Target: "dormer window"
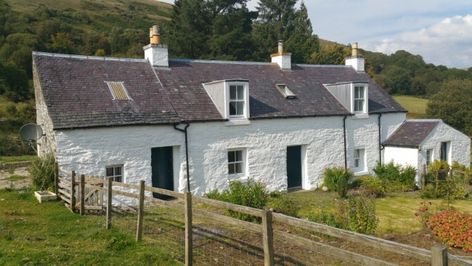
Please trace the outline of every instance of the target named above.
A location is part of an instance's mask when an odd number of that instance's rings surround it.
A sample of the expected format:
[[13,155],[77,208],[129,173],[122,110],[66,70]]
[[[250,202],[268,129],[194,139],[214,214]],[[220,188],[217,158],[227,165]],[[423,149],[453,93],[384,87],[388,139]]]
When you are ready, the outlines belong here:
[[244,117],[245,99],[244,86],[242,85],[230,85],[229,88],[230,95],[229,100],[229,116],[232,117]]
[[365,113],[365,87],[363,86],[357,86],[357,84],[354,88],[354,112],[357,113]]

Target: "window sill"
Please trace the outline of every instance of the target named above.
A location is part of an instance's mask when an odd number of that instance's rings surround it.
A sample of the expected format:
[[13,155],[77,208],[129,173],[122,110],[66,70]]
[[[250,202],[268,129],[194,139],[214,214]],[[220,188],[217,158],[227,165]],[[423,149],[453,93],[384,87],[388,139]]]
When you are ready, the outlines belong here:
[[250,120],[246,119],[247,118],[244,118],[240,119],[231,119],[225,123],[225,126],[244,126],[249,125],[251,124]]
[[357,113],[357,114],[355,113],[353,117],[353,119],[367,119],[369,118],[369,114],[367,113]]
[[243,183],[248,181],[249,179],[249,177],[245,174],[229,174],[228,177],[228,179],[233,180],[231,181],[236,180],[243,182]]
[[354,176],[360,176],[367,175],[370,173],[366,170],[361,170],[359,171],[354,171]]

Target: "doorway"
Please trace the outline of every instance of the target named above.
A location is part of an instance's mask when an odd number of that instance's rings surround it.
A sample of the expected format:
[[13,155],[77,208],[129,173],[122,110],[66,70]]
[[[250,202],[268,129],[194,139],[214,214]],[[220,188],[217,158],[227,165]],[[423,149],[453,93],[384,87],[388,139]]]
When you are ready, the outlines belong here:
[[287,168],[288,188],[289,190],[302,188],[302,146],[288,146],[287,149]]
[[[153,187],[174,191],[174,182],[173,159],[173,147],[168,147],[151,148],[151,152],[152,182]],[[165,199],[169,199],[170,197],[157,193],[153,193],[153,198]]]

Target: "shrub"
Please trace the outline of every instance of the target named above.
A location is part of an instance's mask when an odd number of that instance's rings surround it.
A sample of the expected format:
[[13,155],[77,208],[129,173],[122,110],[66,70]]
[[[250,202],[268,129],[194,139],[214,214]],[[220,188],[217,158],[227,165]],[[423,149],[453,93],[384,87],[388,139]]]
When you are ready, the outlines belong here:
[[[265,188],[265,185],[259,182],[249,179],[247,182],[235,181],[230,182],[229,188],[221,192],[215,191],[211,191],[205,195],[209,198],[219,200],[245,206],[262,209],[267,203],[269,196],[269,194]],[[246,214],[232,211],[229,211],[230,215],[236,218],[243,220],[249,221],[253,221],[258,220],[254,217]]]
[[267,204],[267,208],[273,209],[274,212],[281,213],[290,216],[297,217],[298,212],[300,208],[292,199],[290,199],[286,193],[276,192],[272,192],[274,193],[270,193],[270,197]]
[[364,176],[360,178],[359,179],[360,186],[360,191],[362,195],[369,197],[375,198],[382,197],[385,195],[385,188],[383,184],[380,180],[380,179],[374,176]]
[[336,191],[341,198],[342,198],[346,197],[348,189],[349,189],[349,181],[352,177],[354,175],[350,171],[340,167],[334,167],[332,168],[326,168],[324,172],[324,184],[328,189],[332,191]]
[[[467,183],[468,175],[462,173],[469,171],[464,166],[454,162],[451,168],[451,173],[447,162],[441,161],[436,161],[428,166],[428,173],[423,177],[425,180],[425,185],[421,192],[421,197],[433,199],[440,198],[444,198],[449,200],[462,199],[468,196]],[[457,172],[458,170],[462,172]]]
[[345,224],[342,218],[343,217],[338,217],[336,214],[325,209],[322,209],[322,210],[314,212],[309,213],[306,218],[310,221],[323,224],[334,227],[343,229],[345,228]]
[[54,184],[55,166],[55,159],[52,154],[48,154],[43,157],[39,157],[35,158],[30,166],[29,171],[32,176],[35,189],[42,191],[52,188]]
[[427,223],[429,219],[433,213],[432,208],[432,204],[433,203],[424,201],[420,203],[420,206],[418,210],[415,214],[415,216],[419,218],[420,221],[425,228],[428,227]]
[[345,212],[347,216],[347,229],[360,233],[371,234],[375,233],[378,223],[378,219],[376,215],[375,208],[375,204],[373,200],[369,198],[362,196],[356,196],[348,198],[347,203],[347,207]]
[[427,223],[429,227],[436,236],[444,243],[452,247],[461,248],[465,251],[472,252],[472,215],[466,215],[457,211],[451,210],[446,210],[440,212],[433,215],[429,218]]
[[398,192],[409,191],[415,189],[416,187],[415,183],[416,169],[410,166],[403,167],[399,165],[395,165],[393,162],[386,164],[380,164],[379,162],[373,170],[376,175],[381,181],[386,191],[391,192]]

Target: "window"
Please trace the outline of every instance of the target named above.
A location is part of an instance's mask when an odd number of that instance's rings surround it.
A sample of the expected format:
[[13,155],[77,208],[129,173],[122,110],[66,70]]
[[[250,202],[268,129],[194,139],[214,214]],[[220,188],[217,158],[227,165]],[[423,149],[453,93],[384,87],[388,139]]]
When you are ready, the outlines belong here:
[[364,171],[365,169],[364,165],[365,159],[365,150],[363,149],[355,149],[354,154],[354,167],[355,167],[357,171]]
[[123,182],[123,165],[115,165],[113,166],[107,166],[106,169],[106,177],[108,178],[112,177],[114,182]]
[[106,82],[112,95],[114,100],[130,100],[130,98],[126,89],[123,82]]
[[365,87],[363,86],[355,86],[354,89],[354,112],[357,113],[364,113],[365,111]]
[[245,112],[245,97],[244,86],[242,85],[230,85],[229,88],[230,95],[229,102],[229,113],[230,117],[243,117]]
[[432,163],[433,159],[433,150],[431,149],[427,149],[426,152],[426,165],[430,165]]
[[449,153],[450,143],[448,142],[441,142],[440,157],[441,160],[444,161],[448,162],[449,157]]
[[228,173],[229,175],[242,174],[244,173],[244,157],[243,159],[244,154],[243,150],[234,150],[232,151],[228,151]]

